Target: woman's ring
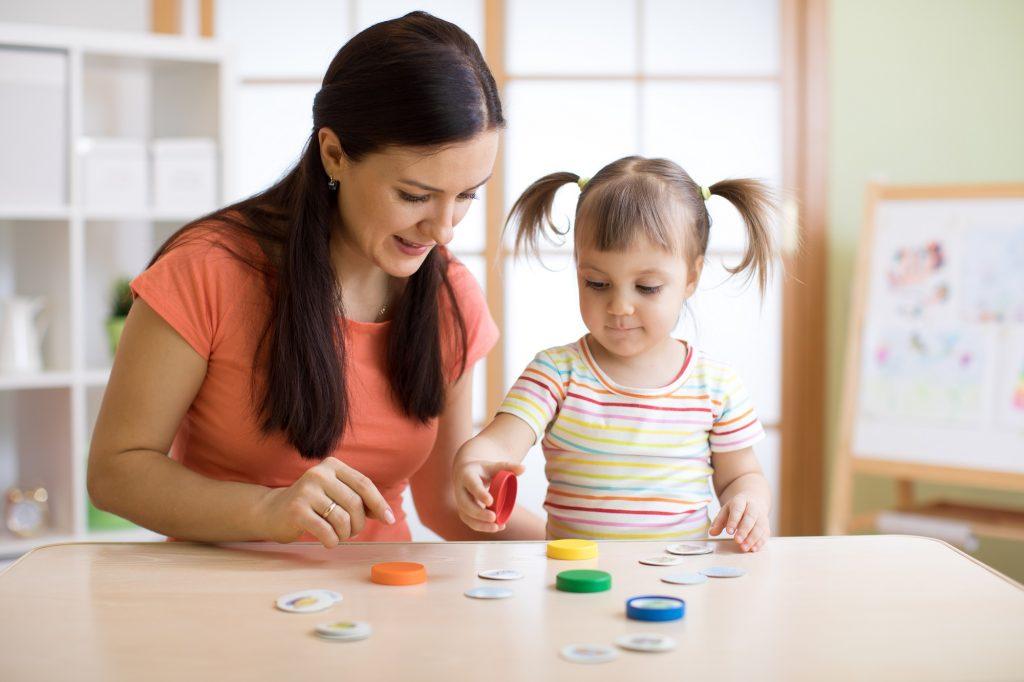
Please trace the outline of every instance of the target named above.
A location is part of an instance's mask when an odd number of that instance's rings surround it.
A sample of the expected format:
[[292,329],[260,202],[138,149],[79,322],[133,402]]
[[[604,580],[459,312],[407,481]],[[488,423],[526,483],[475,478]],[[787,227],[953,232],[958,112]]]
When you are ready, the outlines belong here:
[[337,507],[337,503],[332,500],[331,503],[326,510],[320,515],[324,518],[327,519],[331,512]]

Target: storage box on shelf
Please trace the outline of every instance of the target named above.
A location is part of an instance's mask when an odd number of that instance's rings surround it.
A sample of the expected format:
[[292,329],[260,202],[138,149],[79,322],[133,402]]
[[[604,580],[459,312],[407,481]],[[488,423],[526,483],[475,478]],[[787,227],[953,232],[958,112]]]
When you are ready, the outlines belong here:
[[91,508],[84,484],[88,447],[113,358],[105,327],[111,308],[111,287],[118,278],[134,276],[145,267],[155,248],[184,223],[217,207],[230,189],[224,174],[232,143],[226,136],[232,80],[225,48],[209,40],[0,24],[0,149],[0,298],[39,297],[45,301],[45,330],[39,327],[41,372],[0,373],[0,488],[41,485],[47,489],[50,522],[41,536],[23,539],[0,530],[0,558],[14,556],[41,543],[78,539],[134,539],[159,537]]
[[[0,202],[2,206],[56,207],[67,204],[67,154],[68,68],[66,52],[58,50],[26,50],[0,45],[0,130]],[[32,159],[33,163],[24,163],[24,159]]]

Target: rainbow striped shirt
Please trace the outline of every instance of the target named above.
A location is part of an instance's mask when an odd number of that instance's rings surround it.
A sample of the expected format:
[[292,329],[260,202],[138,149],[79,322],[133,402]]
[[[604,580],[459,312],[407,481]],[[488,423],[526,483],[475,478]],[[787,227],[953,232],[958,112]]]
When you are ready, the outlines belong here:
[[499,410],[519,417],[529,424],[541,441],[549,484],[544,505],[548,514],[547,531],[548,538],[633,539],[690,539],[706,536],[709,525],[708,510],[712,497],[710,454],[747,448],[766,436],[748,394],[734,370],[690,347],[678,376],[662,388],[630,388],[617,384],[598,367],[584,337],[575,343],[546,350],[537,355],[510,390]]

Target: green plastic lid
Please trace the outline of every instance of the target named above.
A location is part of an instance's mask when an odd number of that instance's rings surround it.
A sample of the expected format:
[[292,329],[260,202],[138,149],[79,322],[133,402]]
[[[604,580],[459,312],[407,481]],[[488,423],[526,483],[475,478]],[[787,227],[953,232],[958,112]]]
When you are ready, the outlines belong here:
[[556,589],[567,592],[586,593],[605,591],[611,589],[611,575],[607,572],[596,570],[581,569],[577,570],[568,570],[558,573],[556,577]]

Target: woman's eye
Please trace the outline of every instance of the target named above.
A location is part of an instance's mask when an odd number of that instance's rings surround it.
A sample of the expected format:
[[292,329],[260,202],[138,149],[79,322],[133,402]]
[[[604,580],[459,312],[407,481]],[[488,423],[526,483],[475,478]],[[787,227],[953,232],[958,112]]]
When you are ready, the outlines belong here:
[[589,280],[585,280],[586,287],[600,291],[605,289],[608,287],[608,283],[604,282],[600,282]]
[[467,200],[469,201],[476,200],[479,196],[475,193],[467,193],[459,195],[459,200]]
[[407,193],[403,191],[399,191],[399,194],[402,200],[410,202],[419,203],[427,201],[429,199],[429,195],[415,195]]
[[662,289],[662,285],[652,286],[636,285],[639,292],[644,295],[651,295],[656,294]]

